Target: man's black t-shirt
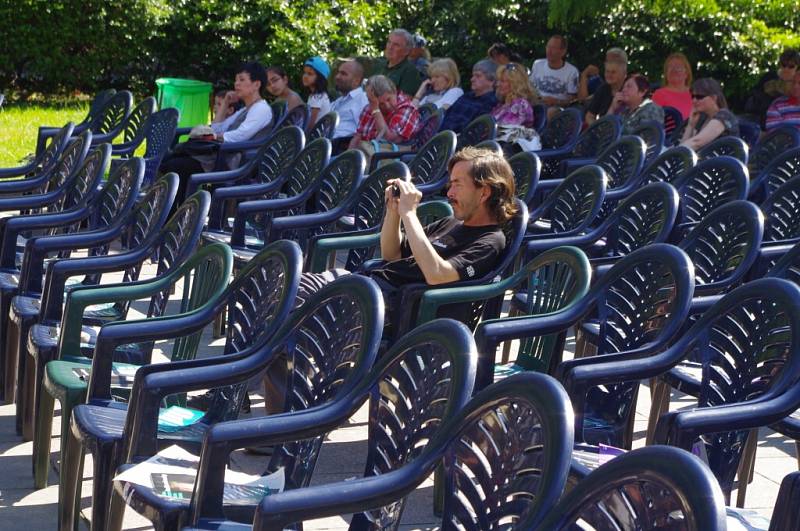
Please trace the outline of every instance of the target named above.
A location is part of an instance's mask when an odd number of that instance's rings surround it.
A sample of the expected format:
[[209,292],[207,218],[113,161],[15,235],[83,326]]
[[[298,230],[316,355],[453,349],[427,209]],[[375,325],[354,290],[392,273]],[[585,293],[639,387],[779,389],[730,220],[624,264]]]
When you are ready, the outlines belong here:
[[605,115],[610,107],[613,100],[614,92],[611,86],[604,82],[595,92],[586,108],[586,112],[592,114],[601,116]]
[[[461,280],[481,277],[491,271],[506,243],[504,234],[498,225],[477,226],[465,226],[458,220],[453,217],[447,217],[424,227],[425,233],[439,256],[451,263],[458,273]],[[389,262],[381,268],[371,271],[370,276],[382,279],[396,287],[409,283],[426,281],[412,254],[410,246],[405,236],[401,244],[401,259]]]

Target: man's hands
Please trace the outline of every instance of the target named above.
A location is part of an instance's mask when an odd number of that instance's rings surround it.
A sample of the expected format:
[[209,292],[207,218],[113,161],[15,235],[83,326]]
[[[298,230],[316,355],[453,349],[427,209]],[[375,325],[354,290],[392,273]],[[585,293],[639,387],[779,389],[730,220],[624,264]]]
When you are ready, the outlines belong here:
[[581,72],[581,77],[585,79],[590,77],[599,75],[600,72],[598,67],[596,65],[590,64]]
[[371,110],[379,110],[379,101],[373,90],[372,86],[368,86],[365,91],[369,104]]
[[[385,190],[385,198],[387,214],[391,213],[400,216],[401,218],[405,215],[410,213],[414,215],[417,207],[422,199],[422,193],[410,182],[399,179],[387,180],[387,186]],[[393,187],[396,186],[400,193],[399,196],[394,197]]]
[[429,89],[432,83],[430,79],[426,79],[421,83],[419,88],[414,98],[415,99],[419,100],[423,98]]

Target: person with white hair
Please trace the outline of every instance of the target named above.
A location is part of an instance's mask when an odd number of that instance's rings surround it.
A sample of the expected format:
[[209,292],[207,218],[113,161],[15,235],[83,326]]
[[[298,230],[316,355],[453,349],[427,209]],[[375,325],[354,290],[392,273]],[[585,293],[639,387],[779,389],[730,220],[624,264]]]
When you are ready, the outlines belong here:
[[383,75],[390,79],[398,89],[410,97],[416,93],[422,80],[416,66],[408,58],[415,45],[413,35],[404,29],[395,29],[389,34],[384,53],[385,60],[380,62],[374,73]]

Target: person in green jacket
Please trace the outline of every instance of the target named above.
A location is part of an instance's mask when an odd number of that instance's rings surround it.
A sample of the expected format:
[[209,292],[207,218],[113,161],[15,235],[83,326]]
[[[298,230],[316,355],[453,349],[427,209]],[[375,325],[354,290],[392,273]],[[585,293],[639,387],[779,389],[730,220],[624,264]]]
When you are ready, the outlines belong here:
[[389,78],[399,90],[412,98],[416,93],[422,81],[418,70],[408,57],[414,46],[413,36],[407,31],[403,29],[395,29],[389,34],[384,53],[385,60],[380,60],[373,74],[382,74]]

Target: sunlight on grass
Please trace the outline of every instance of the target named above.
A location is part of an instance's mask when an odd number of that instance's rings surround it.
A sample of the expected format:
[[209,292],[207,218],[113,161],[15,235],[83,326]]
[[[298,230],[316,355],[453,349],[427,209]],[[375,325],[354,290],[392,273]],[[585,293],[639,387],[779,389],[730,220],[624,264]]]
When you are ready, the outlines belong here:
[[21,159],[35,150],[38,127],[42,125],[53,126],[61,126],[70,120],[76,123],[82,121],[88,110],[89,101],[81,102],[76,101],[51,105],[39,104],[6,104],[0,111],[0,167],[18,166]]

